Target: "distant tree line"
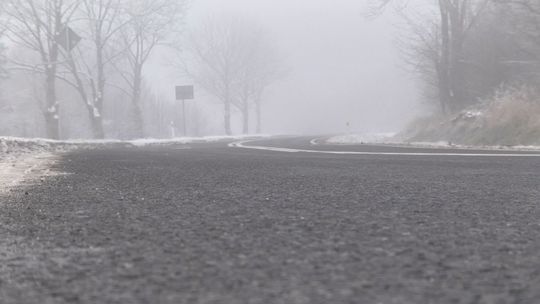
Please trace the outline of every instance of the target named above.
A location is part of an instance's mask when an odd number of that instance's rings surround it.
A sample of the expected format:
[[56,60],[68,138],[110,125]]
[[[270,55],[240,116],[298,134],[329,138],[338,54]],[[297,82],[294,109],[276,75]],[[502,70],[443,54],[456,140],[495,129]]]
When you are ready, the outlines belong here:
[[224,114],[224,129],[226,134],[232,134],[231,121],[231,112],[236,108],[242,115],[243,134],[250,133],[250,116],[251,108],[255,107],[256,123],[256,133],[262,133],[262,110],[263,94],[268,87],[286,74],[273,41],[263,27],[253,20],[236,16],[221,15],[208,18],[190,33],[185,44],[186,54],[180,65],[181,70],[197,84],[215,97],[223,104]]
[[[39,135],[54,139],[85,136],[97,139],[116,137],[133,138],[170,134],[171,122],[178,120],[171,112],[178,112],[174,104],[165,102],[167,98],[154,93],[148,82],[147,64],[156,53],[165,48],[179,58],[181,72],[193,80],[197,86],[218,98],[224,105],[225,133],[231,134],[231,112],[238,110],[243,116],[243,132],[249,132],[250,113],[255,107],[258,123],[257,131],[261,131],[261,104],[264,90],[278,78],[278,62],[274,47],[262,28],[254,22],[238,23],[228,21],[220,17],[209,18],[209,22],[199,29],[192,30],[185,40],[185,21],[188,0],[3,0],[0,4],[0,77],[7,74],[8,78],[4,83],[4,95],[0,97],[0,135],[13,134],[28,136]],[[18,126],[22,129],[15,132],[5,128]]]
[[403,18],[407,35],[399,40],[405,59],[422,80],[427,98],[435,102],[442,113],[454,113],[490,97],[502,86],[516,86],[523,85],[540,87],[540,20],[540,2],[536,0],[445,0],[429,1],[383,0],[376,3],[376,12],[389,7],[396,9]]
[[[76,99],[72,92],[76,92],[77,98],[85,109],[93,138],[104,138],[104,106],[120,96],[111,92],[123,92],[131,104],[130,119],[133,123],[131,129],[133,133],[125,136],[143,137],[141,105],[144,67],[155,48],[180,29],[185,11],[185,0],[3,0],[2,15],[3,26],[6,41],[10,48],[7,54],[7,68],[12,77],[22,77],[20,74],[33,75],[32,81],[41,81],[40,92],[32,92],[37,100],[46,126],[46,137],[59,139],[62,116],[72,114],[61,109],[65,104],[60,98]],[[30,90],[31,83],[25,89]]]

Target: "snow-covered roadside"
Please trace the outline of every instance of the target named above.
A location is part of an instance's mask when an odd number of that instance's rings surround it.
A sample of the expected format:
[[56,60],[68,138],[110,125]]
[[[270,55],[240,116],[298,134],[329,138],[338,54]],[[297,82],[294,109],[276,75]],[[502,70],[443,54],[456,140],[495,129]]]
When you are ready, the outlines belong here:
[[65,147],[52,147],[50,143],[36,140],[9,138],[0,138],[0,194],[1,194],[24,182],[32,182],[44,177],[52,174],[49,169],[57,158],[56,153],[68,148]]
[[368,133],[364,134],[352,134],[340,135],[328,138],[324,142],[331,144],[336,144],[347,145],[352,144],[377,143],[385,143],[391,141],[395,134],[396,133]]
[[237,140],[252,139],[269,137],[272,135],[259,134],[255,135],[221,136],[191,137],[180,137],[169,139],[162,139],[148,138],[132,140],[116,140],[112,139],[98,140],[54,140],[38,138],[0,137],[0,152],[4,152],[10,146],[15,146],[19,148],[16,150],[26,150],[28,146],[34,149],[59,149],[59,150],[82,147],[87,148],[98,147],[104,145],[118,144],[125,145],[130,145],[138,147],[153,145],[184,144],[195,143],[205,143],[232,140]]
[[233,140],[255,139],[267,137],[270,135],[250,135],[248,136],[220,136],[198,137],[186,137],[170,139],[143,139],[127,141],[115,140],[73,140],[61,141],[37,138],[0,137],[0,194],[4,193],[14,187],[23,183],[30,183],[54,174],[58,174],[50,170],[51,166],[57,161],[60,154],[77,149],[93,149],[110,145],[120,145],[130,147],[143,147],[157,145],[204,143]]
[[31,183],[56,173],[50,171],[50,167],[57,159],[57,155],[49,152],[37,152],[35,153],[22,153],[20,154],[14,153],[8,156],[4,155],[0,158],[0,194],[4,193],[14,187],[24,183]]
[[270,137],[271,135],[260,134],[258,135],[249,135],[227,136],[217,136],[195,137],[181,137],[169,139],[154,139],[150,138],[146,139],[140,139],[128,141],[112,141],[115,143],[121,143],[130,144],[137,147],[140,147],[156,145],[186,144],[195,143],[207,143],[223,141],[229,141],[244,140],[264,138]]
[[492,150],[515,151],[540,151],[540,146],[496,146],[480,145],[476,146],[470,145],[461,145],[455,144],[448,142],[409,142],[407,143],[395,143],[394,145],[410,146],[415,147],[425,148],[456,149],[479,150]]
[[448,142],[441,141],[439,142],[403,142],[396,139],[393,134],[366,134],[362,135],[358,134],[350,134],[348,135],[344,135],[336,136],[326,139],[323,143],[331,144],[348,145],[375,144],[379,145],[403,147],[442,149],[487,150],[523,151],[540,151],[540,146],[489,146],[483,145],[479,146],[465,145],[459,145]]

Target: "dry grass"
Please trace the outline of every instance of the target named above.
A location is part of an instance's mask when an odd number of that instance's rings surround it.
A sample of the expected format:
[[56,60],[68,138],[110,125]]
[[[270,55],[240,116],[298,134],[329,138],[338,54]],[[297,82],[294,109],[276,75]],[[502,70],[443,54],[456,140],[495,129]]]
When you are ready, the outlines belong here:
[[467,145],[494,145],[505,146],[528,145],[540,145],[540,92],[526,87],[521,87],[502,90],[498,91],[492,98],[476,106],[465,110],[459,113],[447,116],[435,116],[419,119],[411,124],[401,136],[409,141],[445,141]]

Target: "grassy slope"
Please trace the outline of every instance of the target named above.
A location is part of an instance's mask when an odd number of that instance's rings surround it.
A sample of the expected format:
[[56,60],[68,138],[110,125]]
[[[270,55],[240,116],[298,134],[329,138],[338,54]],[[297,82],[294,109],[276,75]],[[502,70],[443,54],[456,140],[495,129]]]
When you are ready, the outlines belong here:
[[419,119],[411,124],[400,136],[408,141],[413,142],[421,141],[428,142],[448,141],[456,144],[471,145],[490,145],[507,146],[530,145],[540,145],[540,99],[520,90],[499,94],[490,101],[455,114],[446,116],[435,116]]

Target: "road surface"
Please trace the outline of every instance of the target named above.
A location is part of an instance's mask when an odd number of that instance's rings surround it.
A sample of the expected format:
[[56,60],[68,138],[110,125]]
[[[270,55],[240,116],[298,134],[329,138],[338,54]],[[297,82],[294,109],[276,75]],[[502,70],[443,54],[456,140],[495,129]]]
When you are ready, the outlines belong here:
[[[374,303],[538,303],[540,290],[540,156],[515,153],[369,146],[312,146],[310,138],[282,138],[245,143],[231,147],[227,142],[140,148],[114,148],[74,152],[63,156],[53,169],[65,173],[17,189],[2,197],[0,205],[0,303],[280,303],[285,304]],[[359,154],[337,154],[320,152],[354,152]]]

